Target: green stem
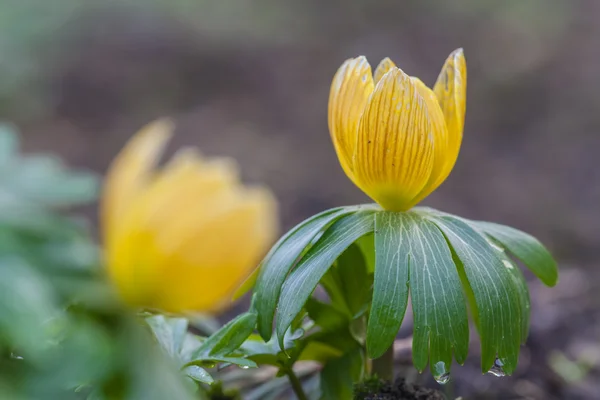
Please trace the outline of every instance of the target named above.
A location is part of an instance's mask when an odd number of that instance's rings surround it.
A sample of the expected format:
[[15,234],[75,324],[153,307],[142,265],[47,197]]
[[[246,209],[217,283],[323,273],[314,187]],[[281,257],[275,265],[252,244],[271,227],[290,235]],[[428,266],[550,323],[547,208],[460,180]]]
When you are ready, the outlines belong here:
[[287,368],[286,373],[288,377],[291,384],[292,388],[298,399],[299,400],[308,400],[303,388],[301,382],[294,372],[292,368]]
[[372,361],[372,374],[377,376],[381,379],[389,381],[393,381],[394,377],[394,354],[393,343],[388,350],[380,357]]

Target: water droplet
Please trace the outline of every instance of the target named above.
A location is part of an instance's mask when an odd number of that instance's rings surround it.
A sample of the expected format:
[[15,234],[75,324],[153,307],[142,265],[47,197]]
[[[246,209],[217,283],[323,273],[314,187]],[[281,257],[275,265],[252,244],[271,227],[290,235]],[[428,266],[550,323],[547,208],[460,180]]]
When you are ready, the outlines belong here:
[[444,385],[448,383],[450,379],[450,375],[449,373],[445,373],[443,374],[438,376],[434,376],[434,378],[438,384]]
[[250,367],[246,365],[242,365],[241,368],[244,369],[249,369]]
[[488,372],[488,374],[491,374],[497,377],[504,377],[506,374],[503,369],[504,364],[498,357],[494,362],[494,364]]
[[434,379],[440,384],[447,384],[450,379],[450,374],[446,367],[446,365],[443,361],[439,361],[433,365],[433,369]]
[[216,365],[216,363],[211,361],[203,361],[202,364],[203,367],[210,368],[214,368]]
[[441,375],[447,372],[446,366],[444,362],[442,361],[438,361],[440,362],[436,362],[433,366],[433,369],[434,375]]

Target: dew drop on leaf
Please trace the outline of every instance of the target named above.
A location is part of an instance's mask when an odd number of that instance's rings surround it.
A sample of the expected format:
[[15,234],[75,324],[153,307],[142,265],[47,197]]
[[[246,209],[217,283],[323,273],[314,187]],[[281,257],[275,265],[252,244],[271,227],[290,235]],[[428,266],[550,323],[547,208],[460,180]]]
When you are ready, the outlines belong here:
[[434,379],[440,384],[446,384],[450,379],[450,374],[447,369],[446,365],[443,361],[439,361],[433,365],[433,367]]
[[491,374],[497,377],[502,377],[506,375],[503,369],[503,363],[500,359],[496,358],[494,364],[488,372],[488,374]]
[[449,382],[450,378],[450,373],[443,373],[445,374],[433,376],[437,383],[443,385]]

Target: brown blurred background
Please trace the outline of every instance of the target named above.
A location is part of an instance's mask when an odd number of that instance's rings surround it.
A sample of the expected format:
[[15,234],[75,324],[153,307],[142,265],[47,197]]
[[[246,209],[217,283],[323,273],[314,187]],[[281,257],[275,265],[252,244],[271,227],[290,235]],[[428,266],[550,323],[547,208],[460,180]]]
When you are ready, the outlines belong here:
[[463,216],[510,224],[540,237],[559,258],[562,276],[558,288],[548,290],[532,280],[532,333],[516,376],[500,379],[478,374],[477,346],[464,368],[455,368],[452,390],[466,399],[592,399],[600,393],[600,171],[600,2],[596,0],[333,0],[329,1],[255,0],[134,0],[112,1],[58,0],[0,0],[0,118],[19,125],[28,151],[55,151],[74,164],[103,172],[123,143],[142,125],[158,117],[173,116],[179,127],[172,149],[184,144],[199,146],[207,155],[229,155],[239,160],[246,181],[268,183],[279,196],[284,229],[328,207],[368,201],[343,174],[332,147],[327,128],[327,103],[330,80],[338,66],[348,57],[364,54],[375,65],[387,55],[407,72],[432,85],[447,55],[456,47],[464,47],[469,69],[467,118],[462,151],[452,176],[424,203]]

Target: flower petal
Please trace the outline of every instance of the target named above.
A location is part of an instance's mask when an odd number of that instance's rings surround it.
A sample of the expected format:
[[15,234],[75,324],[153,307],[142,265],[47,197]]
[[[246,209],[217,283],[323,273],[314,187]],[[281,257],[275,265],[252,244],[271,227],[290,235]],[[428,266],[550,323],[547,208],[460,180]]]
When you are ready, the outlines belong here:
[[354,168],[357,185],[384,208],[393,211],[404,211],[410,207],[413,200],[428,182],[433,166],[434,137],[432,131],[432,126],[425,101],[412,81],[401,69],[393,68],[383,76],[377,85],[360,122]]
[[445,118],[448,129],[448,151],[447,162],[441,175],[442,182],[449,175],[455,164],[461,146],[466,108],[466,98],[467,70],[466,63],[462,49],[457,49],[451,53],[447,59],[437,80],[433,90],[437,98]]
[[348,177],[353,181],[352,160],[355,151],[358,125],[361,116],[374,87],[373,79],[371,73],[371,68],[365,57],[361,56],[344,62],[335,75],[330,90],[328,117],[330,134],[342,168]]
[[396,66],[392,60],[386,56],[379,64],[376,69],[374,73],[374,81],[376,85],[386,73],[390,70]]
[[214,210],[205,205],[218,203],[217,194],[230,191],[239,186],[238,181],[237,165],[227,159],[216,159],[203,162],[194,151],[187,149],[177,153],[165,168],[156,173],[156,177],[149,182],[145,190],[137,195],[134,207],[130,207],[129,211],[121,216],[117,230],[106,234],[105,245],[105,253],[109,273],[127,302],[148,307],[153,306],[160,308],[161,304],[156,304],[156,291],[161,285],[164,264],[163,260],[170,259],[182,240],[182,232],[184,227],[188,237],[193,235],[194,227],[190,227],[191,222],[189,216],[203,213],[207,218]]
[[212,218],[197,226],[193,235],[184,235],[179,245],[163,265],[163,276],[158,301],[163,309],[171,311],[200,310],[207,311],[217,311],[227,304],[234,289],[251,273],[274,240],[277,230],[276,211],[276,202],[270,191],[262,188],[240,190],[219,209]]
[[116,231],[118,224],[131,206],[133,201],[144,189],[151,177],[152,172],[171,134],[173,126],[169,120],[158,120],[141,129],[127,144],[112,163],[106,176],[101,205],[101,216],[105,239]]
[[182,223],[189,223],[187,218],[178,219],[173,217],[174,213],[186,212],[193,208],[201,209],[210,214],[210,210],[206,210],[203,205],[222,192],[230,191],[239,186],[239,174],[237,164],[232,160],[225,158],[216,158],[205,161],[201,160],[196,153],[187,149],[177,153],[173,159],[150,186],[138,206],[143,219],[134,223],[138,226],[148,229],[154,229],[158,231],[157,236],[163,234],[168,235],[168,227],[178,220]]
[[414,83],[425,102],[431,122],[434,144],[433,167],[429,180],[418,196],[414,200],[413,205],[418,203],[432,192],[444,181],[447,176],[444,169],[447,164],[448,154],[448,129],[442,111],[435,95],[421,80],[415,77],[411,77],[412,82]]

